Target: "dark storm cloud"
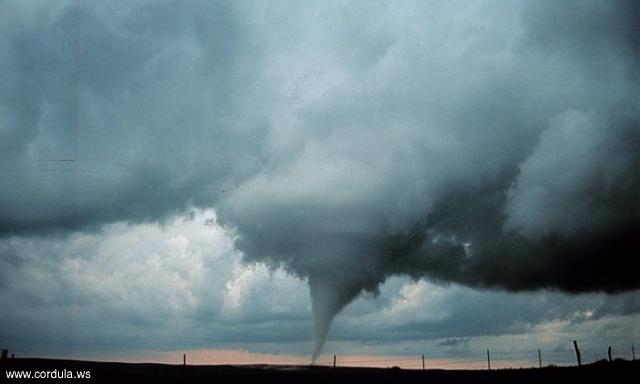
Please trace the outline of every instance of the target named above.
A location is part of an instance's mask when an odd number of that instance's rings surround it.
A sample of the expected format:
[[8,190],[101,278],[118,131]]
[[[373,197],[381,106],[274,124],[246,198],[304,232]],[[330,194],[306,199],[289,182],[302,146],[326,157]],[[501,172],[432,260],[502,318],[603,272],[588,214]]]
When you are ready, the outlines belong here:
[[554,288],[575,292],[596,291],[617,292],[637,288],[640,282],[631,272],[640,225],[640,187],[637,6],[634,2],[514,2],[462,2],[340,3],[273,2],[261,3],[114,3],[110,5],[75,3],[34,9],[17,3],[4,13],[1,110],[2,162],[0,201],[0,229],[6,233],[30,233],[58,228],[81,228],[112,221],[158,220],[189,205],[215,206],[221,222],[235,230],[246,261],[267,263],[308,279],[316,321],[317,355],[334,316],[363,291],[375,291],[390,275],[401,274],[511,290]]
[[[334,76],[347,79],[328,90],[296,112],[296,149],[264,172],[246,181],[220,205],[221,218],[238,229],[240,246],[248,260],[265,261],[309,278],[318,343],[314,355],[319,352],[333,316],[364,290],[374,291],[390,275],[424,276],[476,286],[521,290],[557,288],[573,292],[596,291],[616,292],[639,287],[632,262],[640,220],[639,191],[637,57],[633,42],[633,19],[619,16],[637,11],[623,2],[603,7],[581,3],[564,6],[537,3],[523,7],[485,2],[468,6],[420,4],[405,13],[401,6],[379,13],[366,13],[373,30],[349,47],[356,52],[369,40],[388,35],[391,42],[367,67],[352,71],[347,59]],[[349,13],[328,11],[332,21],[316,21],[326,31],[340,31]],[[340,32],[322,38],[334,45]],[[302,42],[316,37],[313,31],[299,37]],[[287,126],[276,134],[290,133]]]
[[[254,148],[252,143],[261,136],[259,126],[247,134],[228,119],[232,112],[231,97],[242,94],[233,90],[233,77],[243,75],[234,61],[242,57],[242,34],[237,31],[232,10],[223,2],[191,2],[188,7],[166,2],[114,2],[107,4],[80,2],[53,4],[10,3],[3,13],[2,63],[3,81],[1,98],[2,121],[0,154],[2,158],[0,204],[0,231],[21,233],[52,228],[82,228],[93,224],[122,220],[138,221],[159,219],[190,204],[215,201],[225,187],[223,183],[248,170]],[[235,150],[244,155],[241,159],[233,159]]]

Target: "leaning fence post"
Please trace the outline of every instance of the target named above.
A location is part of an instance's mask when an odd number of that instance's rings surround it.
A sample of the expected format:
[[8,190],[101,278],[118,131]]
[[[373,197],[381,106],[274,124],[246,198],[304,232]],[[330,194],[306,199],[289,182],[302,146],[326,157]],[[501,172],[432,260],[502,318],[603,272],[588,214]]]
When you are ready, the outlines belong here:
[[607,355],[608,353],[608,358],[609,362],[612,362],[612,350],[611,346],[608,346]]
[[488,348],[487,350],[487,357],[488,369],[490,372],[491,368],[490,357],[490,352]]
[[573,340],[573,343],[575,351],[578,364],[578,366],[581,366],[581,354],[577,344],[577,341],[575,340]]

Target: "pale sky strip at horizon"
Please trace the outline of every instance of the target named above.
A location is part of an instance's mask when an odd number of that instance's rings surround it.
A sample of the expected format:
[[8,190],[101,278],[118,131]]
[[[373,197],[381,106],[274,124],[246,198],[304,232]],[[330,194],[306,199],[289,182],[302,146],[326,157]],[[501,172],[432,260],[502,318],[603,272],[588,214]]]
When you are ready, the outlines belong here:
[[[130,356],[98,356],[92,356],[91,360],[109,362],[147,363],[182,364],[183,354],[186,354],[186,360],[188,365],[248,365],[259,364],[282,365],[310,365],[309,355],[291,355],[258,353],[231,349],[197,349],[180,351],[139,351],[135,354]],[[404,369],[422,369],[421,355],[416,356],[370,355],[338,355],[336,361],[336,365],[346,367],[386,367],[397,366]],[[461,357],[452,355],[448,358],[425,356],[425,369],[486,369],[487,365],[485,351],[475,351],[474,356]],[[498,369],[505,368],[519,368],[538,367],[537,351],[531,351],[530,356],[524,356],[508,358],[497,356],[491,360],[492,368]],[[567,366],[575,364],[575,355],[569,355],[563,358],[556,357],[544,360],[543,365]],[[333,355],[320,355],[315,365],[326,366],[333,366]]]

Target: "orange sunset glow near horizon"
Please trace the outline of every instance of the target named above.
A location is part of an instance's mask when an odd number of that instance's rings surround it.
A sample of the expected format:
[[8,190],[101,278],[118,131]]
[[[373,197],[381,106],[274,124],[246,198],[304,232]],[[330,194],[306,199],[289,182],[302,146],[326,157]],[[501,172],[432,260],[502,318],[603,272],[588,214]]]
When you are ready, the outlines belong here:
[[[180,351],[143,351],[133,356],[120,357],[116,356],[106,356],[91,358],[94,360],[108,362],[143,363],[173,364],[182,365],[184,353],[187,365],[271,365],[294,366],[311,366],[309,355],[283,354],[274,354],[254,352],[238,349],[196,349]],[[421,356],[348,354],[350,355],[336,355],[336,365],[340,367],[357,367],[380,368],[398,367],[404,369],[422,369]],[[487,362],[479,356],[472,358],[430,358],[425,355],[425,369],[431,369],[467,370],[474,369],[487,369]],[[517,368],[529,368],[537,366],[537,361],[505,359],[492,359],[491,364],[492,369]],[[321,366],[333,366],[333,354],[321,354],[314,365]]]

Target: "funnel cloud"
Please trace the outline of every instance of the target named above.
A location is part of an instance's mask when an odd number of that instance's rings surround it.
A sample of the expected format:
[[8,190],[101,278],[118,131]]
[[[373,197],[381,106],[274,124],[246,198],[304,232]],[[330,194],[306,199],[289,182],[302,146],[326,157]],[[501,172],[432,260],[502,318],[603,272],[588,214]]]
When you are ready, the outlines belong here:
[[219,222],[233,231],[245,261],[283,269],[308,281],[315,323],[313,361],[320,353],[336,314],[363,292],[376,293],[383,282],[396,275],[475,287],[519,291],[547,289],[576,293],[605,292],[613,294],[640,288],[633,266],[640,234],[640,187],[639,6],[634,0],[602,3],[577,1],[381,2],[129,2],[116,5],[69,1],[58,3],[11,3],[3,17],[0,51],[6,81],[0,92],[0,173],[0,232],[4,236],[45,236],[73,231],[96,231],[105,223],[159,221],[190,207],[214,207]]

